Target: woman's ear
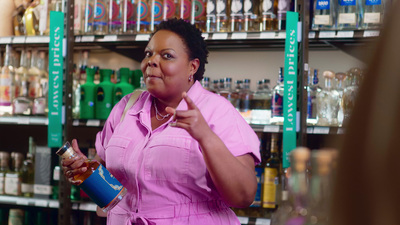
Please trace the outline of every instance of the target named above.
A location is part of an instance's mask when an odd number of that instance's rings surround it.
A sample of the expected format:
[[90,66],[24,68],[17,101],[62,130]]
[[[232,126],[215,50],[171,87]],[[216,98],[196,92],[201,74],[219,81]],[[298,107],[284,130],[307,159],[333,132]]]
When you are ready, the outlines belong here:
[[200,65],[200,62],[198,58],[196,58],[190,61],[190,71],[189,71],[191,75],[192,73],[193,77],[194,75],[197,71]]

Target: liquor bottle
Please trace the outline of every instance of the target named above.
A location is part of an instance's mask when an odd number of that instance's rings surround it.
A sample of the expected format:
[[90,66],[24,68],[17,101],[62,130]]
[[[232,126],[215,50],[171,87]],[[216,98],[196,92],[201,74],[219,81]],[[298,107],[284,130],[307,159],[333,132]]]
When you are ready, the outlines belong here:
[[191,24],[194,24],[197,28],[203,32],[206,32],[207,14],[207,0],[192,0],[191,3]]
[[[307,124],[312,124],[312,125],[316,124],[316,114],[317,110],[316,105],[316,97],[318,90],[314,85],[314,76],[318,76],[318,70],[314,70],[314,75],[312,75],[312,69],[310,68],[308,72],[308,84],[306,90],[307,88]],[[318,78],[316,78],[317,80],[318,82]]]
[[272,90],[270,88],[270,79],[263,79],[263,83],[264,91],[265,91],[270,94],[272,94]]
[[243,24],[244,28],[244,31],[248,32],[249,31],[259,31],[259,0],[245,0],[244,3],[244,10],[243,12],[244,16],[244,20]]
[[143,76],[142,70],[138,69],[136,70],[131,71],[132,75],[132,85],[134,88],[135,89],[141,87],[141,79]]
[[59,188],[60,172],[60,166],[55,166],[53,170],[52,188],[52,199],[58,199],[59,192]]
[[34,140],[33,142],[33,137],[29,137],[29,150],[27,154],[26,158],[23,162],[23,164],[21,170],[21,190],[22,196],[27,197],[33,197],[34,185],[34,173],[35,169],[34,165],[35,145]]
[[34,49],[31,53],[31,61],[30,66],[28,70],[28,74],[29,88],[28,94],[31,99],[33,99],[38,96],[38,89],[40,88],[40,84],[39,79],[41,72],[37,66],[38,56],[38,51]]
[[361,28],[364,29],[378,29],[381,27],[383,20],[384,13],[385,7],[385,0],[365,0],[363,5],[363,14],[361,24]]
[[[83,189],[98,206],[105,212],[111,210],[114,206],[118,204],[127,193],[126,189],[122,186],[114,176],[112,176],[106,168],[98,162],[94,160],[86,160],[83,166],[88,167],[87,171],[81,174],[75,175],[73,179],[76,181],[80,181],[79,187]],[[64,159],[69,159],[77,156],[74,150],[68,142],[55,153]]]
[[287,11],[290,11],[291,4],[291,0],[278,0],[277,18],[277,26],[278,30],[286,30],[286,17]]
[[151,8],[152,9],[150,0],[138,0],[137,13],[137,25],[136,30],[137,28],[137,33],[148,33],[152,31],[150,28],[151,16],[152,12]]
[[271,152],[269,159],[267,159],[266,164],[264,170],[263,186],[262,197],[263,195],[262,207],[265,208],[272,209],[272,210],[277,208],[277,202],[276,198],[277,194],[277,185],[279,184],[279,180],[280,174],[279,175],[280,162],[278,146],[278,133],[271,133],[271,146],[270,150]]
[[338,113],[338,125],[341,126],[342,126],[344,117],[343,110],[343,104],[342,102],[345,85],[343,84],[346,82],[344,82],[347,76],[345,73],[340,72],[335,74],[336,84],[336,89],[339,95],[338,98],[338,108],[339,106]]
[[361,1],[353,0],[339,0],[338,11],[337,28],[340,29],[349,29],[353,30],[355,29],[359,29],[360,20],[361,14]]
[[283,200],[277,211],[273,215],[271,219],[271,224],[283,225],[290,224],[304,224],[306,219],[307,209],[307,196],[308,190],[307,181],[307,166],[310,156],[310,152],[308,148],[300,147],[293,150],[290,154],[290,176],[288,179],[287,196],[282,195]]
[[279,72],[279,76],[277,84],[273,89],[272,97],[271,102],[271,121],[270,119],[271,124],[277,124],[282,125],[283,123],[283,102],[284,86],[283,67],[280,67]]
[[12,165],[10,170],[5,173],[5,176],[4,181],[5,179],[4,190],[6,195],[10,195],[19,196],[21,195],[21,186],[22,180],[21,173],[21,169],[24,157],[22,153],[16,152],[12,152],[11,155]]
[[163,0],[151,0],[151,14],[150,27],[150,31],[153,32],[155,28],[163,19]]
[[[162,20],[166,20],[174,18],[181,18],[179,17],[181,14],[181,5],[182,7],[184,6],[184,2],[183,1],[179,2],[176,0],[162,0]],[[182,10],[182,14],[184,10],[184,8],[183,7]],[[182,5],[179,4],[182,3]],[[189,9],[190,11],[190,8]]]
[[96,86],[94,82],[94,78],[95,70],[92,68],[86,68],[86,83],[81,85],[80,90],[81,88],[80,99],[80,118],[83,119],[94,119],[95,117],[95,104]]
[[250,79],[244,79],[243,84],[243,86],[240,93],[239,92],[240,104],[240,113],[247,123],[250,123],[251,121],[251,110],[250,103],[253,98],[253,93],[250,89]]
[[201,84],[202,82],[202,87],[207,90],[210,91],[211,87],[210,89],[210,82],[209,84],[210,79],[209,77],[205,77],[203,78]]
[[12,49],[10,45],[6,45],[6,50],[4,62],[4,66],[2,68],[0,76],[0,116],[7,115],[11,115],[12,113],[12,102],[14,98],[15,93],[13,90],[14,72],[15,72],[11,62],[12,60]]
[[[21,82],[22,79],[28,79],[28,68],[30,68],[31,54],[31,52],[24,49],[21,52],[20,60],[20,64],[18,68],[16,68],[15,73],[15,80]],[[20,93],[22,91],[17,89],[19,88],[16,88],[15,93],[18,93],[18,96]],[[18,84],[22,85],[21,83]]]
[[325,87],[317,95],[317,125],[324,126],[336,126],[338,123],[338,111],[339,107],[338,106],[339,94],[332,86],[332,80],[336,74],[331,71],[324,71],[323,75],[325,79]]
[[191,5],[192,5],[190,0],[178,0],[178,5],[177,9],[179,9],[176,13],[176,17],[182,19],[186,21],[190,21],[191,13],[192,10]]
[[11,225],[18,225],[23,224],[24,220],[25,211],[22,209],[10,209],[9,212],[8,224]]
[[260,27],[260,31],[268,31],[277,30],[277,16],[278,4],[278,0],[261,0],[260,5],[260,23],[259,21]]
[[317,115],[317,110],[318,112],[317,105],[317,97],[318,93],[320,93],[322,89],[319,85],[319,79],[318,75],[319,73],[318,69],[314,69],[314,74],[312,79],[313,81],[311,87],[311,102],[313,110],[311,116],[311,117],[316,119]]
[[39,35],[39,17],[36,17],[40,15],[38,15],[36,7],[40,4],[40,1],[38,0],[34,0],[27,8],[25,11],[23,18],[23,21],[25,21],[25,27],[26,35],[31,36]]
[[95,118],[98,119],[106,120],[112,109],[113,104],[113,93],[114,85],[111,81],[111,77],[112,71],[111,69],[100,69],[100,78],[101,82],[96,86],[95,91],[96,96],[95,99],[96,99],[95,106]]
[[30,115],[32,111],[33,103],[33,101],[29,98],[28,93],[28,84],[27,77],[23,77],[21,82],[22,82],[21,94],[13,100],[13,114],[16,115]]
[[312,29],[315,30],[329,30],[336,29],[337,25],[336,13],[337,1],[331,0],[318,0],[314,1],[314,15],[312,19]]
[[240,111],[240,94],[242,87],[242,80],[236,80],[235,82],[235,86],[232,92],[231,97],[231,102],[233,106],[238,110],[236,111]]
[[9,160],[10,154],[7,152],[2,152],[1,150],[0,155],[0,195],[4,195],[5,193],[5,175],[9,169]]
[[120,82],[115,85],[114,92],[114,99],[113,103],[114,105],[116,104],[126,95],[133,92],[134,88],[133,87],[129,82],[129,68],[120,68],[119,72],[120,74]]
[[123,17],[122,28],[122,32],[132,34],[136,32],[136,20],[137,18],[136,13],[138,9],[137,10],[137,5],[138,5],[136,0],[124,0],[123,3],[123,14],[122,19]]
[[93,34],[94,32],[94,14],[95,14],[94,10],[95,0],[84,0],[84,11],[83,30],[83,34]]
[[243,28],[244,20],[244,1],[242,0],[232,0],[231,2],[230,27],[231,32],[244,31],[244,26]]
[[349,81],[348,86],[344,89],[342,102],[343,106],[344,121],[343,122],[344,124],[347,123],[350,117],[354,107],[356,98],[358,91],[360,83],[361,83],[362,73],[361,69],[354,67],[356,68],[351,68],[347,73]]
[[122,29],[123,19],[122,17],[123,13],[123,2],[126,0],[109,0],[108,11],[109,12],[108,17],[108,33],[113,34],[118,34],[122,33]]
[[329,219],[328,215],[330,210],[330,199],[332,191],[332,178],[331,174],[332,170],[332,153],[328,150],[324,150],[319,150],[311,152],[311,165],[313,172],[310,182],[307,200],[308,204],[307,210],[306,223],[304,224],[329,224]]
[[14,31],[14,36],[22,36],[26,35],[26,29],[25,29],[23,17],[27,7],[27,3],[23,3],[17,7],[14,12],[14,15],[12,19]]
[[216,0],[216,32],[228,32],[229,30],[229,26],[230,8],[230,1],[226,0]]
[[227,77],[223,79],[224,82],[222,83],[223,85],[222,89],[221,87],[218,93],[220,95],[227,99],[229,101],[231,101],[232,87],[231,88],[232,78],[228,77]]
[[40,85],[37,93],[37,97],[35,98],[33,102],[32,115],[41,116],[47,116],[48,110],[47,100],[48,86],[48,75],[47,70],[45,64],[45,58],[46,56],[44,51],[40,51],[39,53],[39,57],[37,61],[37,67],[39,70],[38,84]]
[[39,17],[39,35],[49,35],[49,29],[50,17],[49,15],[51,8],[50,0],[40,0],[40,4],[38,6],[37,5],[35,10],[37,10]]
[[95,0],[94,20],[93,25],[93,30],[94,34],[99,35],[103,35],[108,33],[108,1],[106,0]]
[[257,183],[257,189],[254,201],[253,202],[250,206],[251,207],[260,207],[262,203],[262,196],[263,182],[263,178],[264,168],[258,166],[256,167],[255,168],[256,177]]
[[214,78],[212,85],[212,89],[211,89],[213,93],[218,93],[219,91],[219,81],[215,79]]
[[251,99],[250,108],[252,109],[251,116],[251,124],[268,124],[270,123],[271,113],[271,92],[268,92],[264,87],[264,83],[261,79],[258,83],[258,85],[257,89],[254,93],[252,101]]
[[84,34],[84,24],[85,18],[84,20],[85,10],[85,0],[75,0],[74,3],[74,35],[80,35]]

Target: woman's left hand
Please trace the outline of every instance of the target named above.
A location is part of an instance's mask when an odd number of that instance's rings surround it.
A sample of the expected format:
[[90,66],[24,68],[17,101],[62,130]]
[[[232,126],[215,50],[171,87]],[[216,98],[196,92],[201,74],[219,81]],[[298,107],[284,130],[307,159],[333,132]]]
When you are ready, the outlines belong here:
[[172,115],[173,113],[173,121],[168,125],[175,127],[179,127],[184,129],[195,139],[200,142],[202,139],[207,140],[207,135],[212,134],[211,130],[200,111],[194,103],[189,97],[186,92],[182,92],[182,97],[186,102],[188,106],[188,110],[177,110],[171,107],[166,107],[166,112]]

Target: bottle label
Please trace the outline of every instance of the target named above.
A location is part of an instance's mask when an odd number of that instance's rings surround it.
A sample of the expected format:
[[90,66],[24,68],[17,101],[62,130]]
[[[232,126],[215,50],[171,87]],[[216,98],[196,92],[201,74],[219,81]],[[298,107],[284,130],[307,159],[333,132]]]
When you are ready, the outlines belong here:
[[330,8],[330,1],[328,0],[317,0],[316,5],[316,9],[319,10],[329,10]]
[[146,2],[142,1],[141,0],[137,9],[138,11],[139,16],[140,14],[140,20],[143,21],[147,19],[149,15],[149,8]]
[[112,6],[111,13],[112,11],[111,18],[111,24],[121,24],[120,18],[121,20],[120,8],[117,2],[115,1],[112,2]]
[[273,97],[272,102],[273,100],[272,109],[272,117],[276,116],[281,117],[283,116],[283,97],[281,95],[277,94],[276,93]]
[[215,18],[216,11],[216,7],[217,3],[216,0],[208,0],[207,3],[207,17],[210,16],[214,16]]
[[22,114],[27,111],[29,107],[29,103],[25,102],[14,102],[14,113],[17,114]]
[[356,0],[339,0],[339,4],[342,6],[349,6],[356,5]]
[[133,21],[137,18],[134,18],[134,6],[129,0],[127,3],[127,22],[128,24],[135,23],[137,22]]
[[239,16],[243,14],[243,0],[232,0],[231,5],[231,16]]
[[381,5],[381,0],[366,0],[365,4],[368,5]]
[[266,208],[275,208],[276,206],[276,186],[277,186],[276,182],[278,175],[277,169],[275,168],[266,168],[265,167],[264,172],[263,197],[263,207]]
[[162,17],[163,11],[163,5],[161,1],[155,0],[154,3],[154,11],[153,13],[154,21],[160,21],[164,18]]
[[104,167],[100,164],[98,168],[83,182],[80,186],[84,191],[99,207],[103,208],[110,204],[120,193],[124,188],[118,180]]
[[205,16],[205,9],[206,11],[205,3],[201,0],[194,0],[195,8],[195,19],[198,19],[204,16]]
[[119,101],[122,99],[123,95],[122,89],[118,87],[119,88],[116,88],[115,94],[115,98],[118,102]]
[[97,90],[97,101],[102,102],[104,99],[104,91],[102,87],[99,87]]
[[368,23],[377,24],[381,23],[381,13],[365,13],[364,16],[364,23]]
[[314,24],[319,25],[331,25],[330,18],[331,18],[330,15],[315,15],[314,20]]
[[339,13],[338,23],[341,24],[356,24],[356,14],[354,13],[341,13],[340,15]]
[[93,6],[92,4],[88,4],[86,7],[85,12],[85,19],[89,22],[87,22],[88,24],[87,25],[91,26],[93,22]]
[[246,0],[245,2],[244,0],[244,15],[250,16],[253,15],[253,2],[251,1]]
[[270,0],[265,0],[263,1],[262,2],[262,14],[265,15],[273,15],[273,19],[276,15],[274,15],[273,10],[273,2]]
[[216,0],[216,8],[217,16],[226,16],[226,1],[224,0]]
[[257,207],[261,206],[261,202],[262,184],[262,180],[263,168],[259,167],[257,167],[255,168],[257,183],[257,189],[254,201],[251,206],[254,207],[258,206]]
[[4,188],[5,194],[12,195],[20,195],[21,193],[21,178],[17,175],[19,174],[6,174],[5,177],[5,186]]
[[22,183],[21,186],[21,192],[24,193],[33,193],[34,189],[34,185],[32,184]]
[[52,186],[48,185],[36,184],[34,184],[34,194],[45,195],[51,195],[52,193]]
[[36,100],[33,106],[32,114],[37,115],[41,115],[45,114],[46,105],[46,101],[43,97],[43,99],[37,99],[37,102]]
[[81,29],[81,23],[82,19],[81,10],[80,11],[81,7],[81,2],[77,1],[76,3],[75,1],[74,12],[74,30],[76,30],[80,31]]
[[163,9],[164,19],[168,19],[174,17],[175,15],[175,4],[173,0],[164,0],[164,4],[163,7],[164,7]]
[[9,106],[11,105],[12,83],[11,77],[10,74],[1,74],[0,77],[0,105],[3,106]]

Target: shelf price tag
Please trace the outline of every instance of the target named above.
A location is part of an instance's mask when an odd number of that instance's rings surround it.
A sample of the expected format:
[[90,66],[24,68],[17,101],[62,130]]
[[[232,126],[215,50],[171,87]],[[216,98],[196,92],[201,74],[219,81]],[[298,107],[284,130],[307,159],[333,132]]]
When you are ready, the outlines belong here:
[[89,119],[86,124],[87,126],[91,126],[96,127],[100,126],[100,120],[97,120]]
[[81,38],[81,42],[93,42],[95,40],[95,36],[89,35],[91,36],[82,36]]
[[12,38],[10,37],[1,37],[0,39],[0,43],[3,44],[10,44],[12,40]]
[[270,219],[262,218],[257,218],[255,224],[258,225],[270,225],[271,221]]
[[35,200],[34,205],[40,207],[47,207],[48,205],[48,201],[44,200]]
[[231,39],[247,39],[247,33],[243,32],[236,32],[232,33]]
[[136,39],[134,40],[139,41],[148,41],[150,39],[150,35],[148,34],[138,34],[137,36],[136,34]]
[[275,32],[261,32],[260,35],[260,39],[271,39],[275,38],[276,34]]
[[287,32],[278,32],[278,34],[276,38],[281,39],[285,39],[287,36]]
[[25,205],[25,206],[29,205],[29,200],[27,199],[22,198],[18,198],[16,201],[16,204],[19,205]]
[[202,38],[203,36],[204,40],[207,40],[209,38],[209,34],[207,33],[202,33]]
[[50,201],[49,203],[49,207],[52,208],[59,208],[59,202],[57,201]]
[[363,37],[378,37],[380,33],[379,30],[368,30],[364,31]]
[[58,147],[62,145],[62,110],[63,76],[63,50],[64,28],[64,12],[52,11],[50,13],[50,31],[49,54],[49,81],[48,104],[48,111],[49,109],[48,118],[49,123],[48,128],[48,147]]
[[309,32],[308,38],[310,39],[314,39],[316,35],[316,33],[314,32]]
[[19,43],[17,44],[25,43],[26,37],[24,36],[15,36],[12,41],[12,43]]
[[263,131],[264,132],[278,133],[279,132],[279,128],[281,128],[277,125],[265,125]]
[[240,224],[245,225],[247,225],[249,222],[249,217],[246,217],[238,216],[238,221],[239,219]]
[[314,129],[313,133],[316,134],[329,134],[330,127],[314,127]]
[[337,35],[336,37],[339,38],[353,38],[354,36],[354,31],[339,31],[338,30]]
[[319,34],[319,38],[334,38],[336,36],[336,32],[334,31],[320,31]]
[[213,33],[212,38],[214,40],[226,40],[228,36],[228,33]]
[[103,40],[106,41],[117,41],[118,38],[117,35],[105,35]]
[[288,168],[290,165],[289,159],[289,155],[292,150],[296,148],[296,137],[297,117],[296,113],[297,107],[297,73],[298,51],[298,40],[297,36],[298,30],[298,20],[299,16],[297,12],[293,12],[287,11],[287,24],[285,46],[284,80],[283,114],[284,118],[283,129],[283,156],[282,158],[283,168]]

